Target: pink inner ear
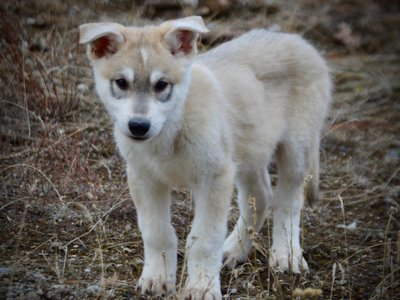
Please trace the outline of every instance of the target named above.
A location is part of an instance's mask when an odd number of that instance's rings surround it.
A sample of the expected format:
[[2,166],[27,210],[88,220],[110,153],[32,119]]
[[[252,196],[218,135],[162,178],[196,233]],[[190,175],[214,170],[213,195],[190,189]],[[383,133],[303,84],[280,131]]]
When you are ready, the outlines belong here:
[[177,37],[180,43],[180,45],[177,52],[182,52],[185,54],[187,54],[191,52],[193,48],[193,44],[192,44],[194,37],[195,36],[193,32],[185,30],[181,30],[178,34]]
[[97,58],[101,58],[105,56],[110,54],[114,54],[116,51],[115,47],[113,47],[113,43],[112,39],[108,36],[103,36],[92,42],[92,51]]

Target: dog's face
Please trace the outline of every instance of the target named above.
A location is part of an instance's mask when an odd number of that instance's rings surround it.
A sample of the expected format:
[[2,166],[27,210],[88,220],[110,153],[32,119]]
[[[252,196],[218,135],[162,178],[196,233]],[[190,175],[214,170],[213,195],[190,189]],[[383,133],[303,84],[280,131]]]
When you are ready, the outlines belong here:
[[98,94],[115,123],[118,131],[135,140],[146,140],[156,137],[170,118],[180,111],[187,94],[190,82],[190,62],[197,52],[196,41],[199,33],[208,31],[200,17],[189,17],[166,22],[157,27],[151,26],[141,28],[133,27],[127,27],[114,23],[88,23],[80,26],[80,43],[88,44],[88,55],[92,63]]

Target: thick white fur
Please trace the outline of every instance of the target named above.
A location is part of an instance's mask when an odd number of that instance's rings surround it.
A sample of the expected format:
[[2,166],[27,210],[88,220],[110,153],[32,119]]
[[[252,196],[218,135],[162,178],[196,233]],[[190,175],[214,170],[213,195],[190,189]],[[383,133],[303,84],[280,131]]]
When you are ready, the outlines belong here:
[[[163,42],[163,36],[167,35],[169,40],[180,30],[192,30],[195,34],[207,30],[199,19],[187,18],[178,21],[163,23],[160,27],[130,28],[121,29],[113,40],[117,40],[120,34],[128,41],[138,39],[138,35],[149,37],[150,42],[119,46],[118,51],[110,56],[97,58],[89,51],[94,70],[98,94],[115,122],[115,136],[118,147],[127,164],[128,182],[137,211],[139,227],[143,236],[145,263],[138,285],[143,293],[168,294],[175,289],[177,262],[177,238],[170,222],[170,189],[174,186],[186,186],[192,190],[195,207],[195,214],[192,227],[186,243],[187,277],[184,296],[193,299],[221,299],[219,276],[223,255],[230,265],[245,260],[252,244],[249,229],[259,230],[262,226],[269,206],[273,208],[273,241],[269,260],[270,266],[279,270],[301,271],[308,268],[302,254],[299,229],[305,179],[311,174],[312,191],[317,192],[320,131],[329,106],[331,85],[327,66],[315,49],[297,35],[255,30],[194,58],[196,48],[193,43],[193,52],[172,56],[168,49],[168,41]],[[169,102],[156,101],[148,94],[147,109],[142,115],[150,120],[152,125],[148,140],[136,141],[131,138],[127,123],[129,119],[139,115],[135,109],[140,100],[134,90],[121,99],[114,99],[109,91],[110,77],[131,67],[134,79],[160,72],[167,74],[180,70]],[[238,203],[241,215],[234,229],[225,241],[231,196],[234,182],[238,191]],[[267,167],[275,152],[279,173],[279,183],[273,196]],[[96,23],[81,27],[81,41],[91,43],[90,32],[99,35]],[[146,57],[142,60],[129,58],[135,53]],[[118,30],[118,26],[112,25],[105,34]]]

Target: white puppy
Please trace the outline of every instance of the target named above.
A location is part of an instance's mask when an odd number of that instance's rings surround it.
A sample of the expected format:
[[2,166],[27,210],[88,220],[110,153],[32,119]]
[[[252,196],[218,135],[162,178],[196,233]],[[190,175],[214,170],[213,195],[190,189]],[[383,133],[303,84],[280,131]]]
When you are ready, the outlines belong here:
[[[270,267],[297,272],[308,268],[302,254],[299,238],[304,185],[309,202],[314,203],[318,196],[319,150],[320,133],[331,98],[331,82],[327,66],[316,50],[298,35],[255,30],[198,56],[196,42],[199,33],[208,32],[200,16],[163,22],[160,26],[127,27],[114,23],[93,23],[80,25],[80,42],[89,45],[88,54],[93,67],[97,91],[115,124],[115,138],[119,149],[127,164],[128,182],[137,211],[139,227],[143,237],[145,262],[138,286],[142,293],[169,294],[175,290],[177,263],[177,238],[170,222],[170,191],[172,186],[185,186],[192,190],[195,207],[195,214],[192,227],[186,243],[187,277],[184,296],[191,299],[221,299],[219,274],[224,256],[228,264],[244,261],[251,248],[250,227],[257,231],[262,227],[269,205],[273,210],[273,241],[269,259]],[[238,203],[241,215],[233,231],[225,241],[230,203],[234,182],[238,190]],[[279,175],[278,185],[273,197],[267,167],[275,153]]]

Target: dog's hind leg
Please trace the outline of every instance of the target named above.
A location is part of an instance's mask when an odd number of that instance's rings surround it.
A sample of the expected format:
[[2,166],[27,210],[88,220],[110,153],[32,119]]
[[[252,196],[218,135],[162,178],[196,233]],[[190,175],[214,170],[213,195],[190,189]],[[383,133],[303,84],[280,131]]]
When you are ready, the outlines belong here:
[[272,201],[273,217],[273,229],[272,240],[273,240],[269,261],[270,266],[279,271],[291,271],[298,274],[301,270],[308,271],[308,266],[303,257],[300,242],[300,228],[301,212],[304,200],[304,184],[308,175],[309,165],[309,151],[308,146],[303,146],[307,143],[301,141],[296,138],[285,140],[279,147],[277,151],[277,162],[279,178],[277,187]]
[[259,231],[263,224],[265,219],[268,207],[268,204],[272,195],[270,179],[267,168],[263,168],[257,172],[253,172],[249,174],[238,174],[236,184],[238,191],[238,204],[240,211],[240,216],[232,232],[226,240],[224,244],[224,263],[228,266],[232,267],[237,263],[245,261],[252,246],[253,234]]

